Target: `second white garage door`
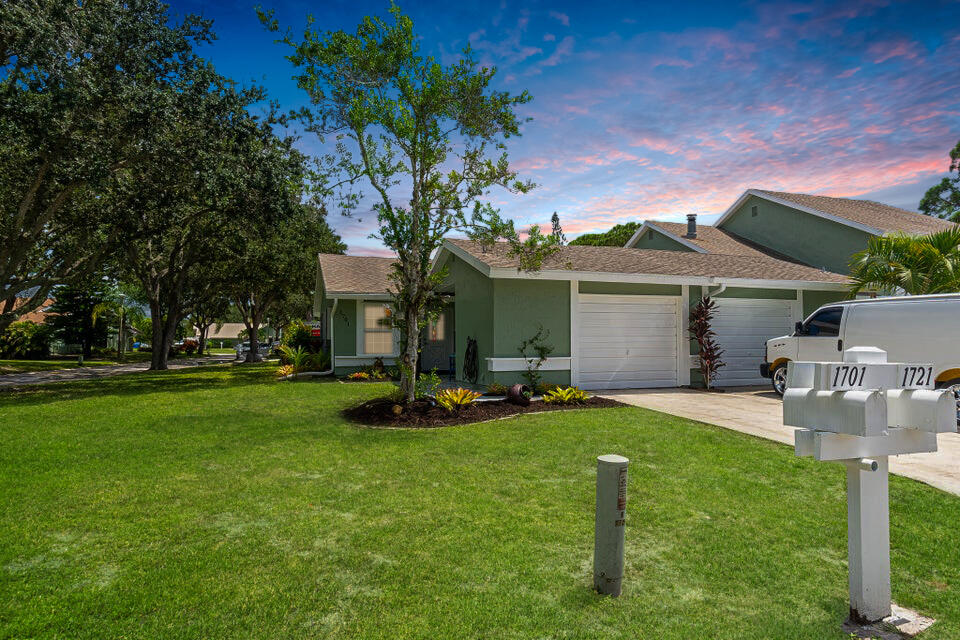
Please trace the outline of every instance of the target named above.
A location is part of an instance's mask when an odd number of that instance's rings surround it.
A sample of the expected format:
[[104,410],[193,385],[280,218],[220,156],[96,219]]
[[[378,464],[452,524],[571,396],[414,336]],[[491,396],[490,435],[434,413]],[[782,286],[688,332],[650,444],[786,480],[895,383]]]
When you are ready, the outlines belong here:
[[716,385],[724,386],[767,385],[769,380],[759,376],[759,365],[764,360],[766,343],[768,339],[789,334],[793,328],[792,313],[793,301],[760,299],[716,298],[717,308],[712,325],[723,352],[721,359],[727,365],[719,370]]
[[659,296],[625,296],[590,294],[581,294],[579,298],[577,323],[579,386],[586,389],[669,387],[678,385],[677,365],[679,298]]

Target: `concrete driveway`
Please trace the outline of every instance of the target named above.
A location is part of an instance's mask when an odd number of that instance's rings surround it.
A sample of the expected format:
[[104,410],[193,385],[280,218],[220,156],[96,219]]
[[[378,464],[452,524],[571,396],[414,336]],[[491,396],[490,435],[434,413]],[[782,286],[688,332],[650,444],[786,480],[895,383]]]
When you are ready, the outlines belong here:
[[[794,446],[794,428],[783,425],[782,402],[776,394],[766,388],[749,387],[728,389],[723,393],[683,389],[617,390],[596,393],[625,403],[719,426]],[[928,484],[960,496],[960,433],[938,435],[938,452],[890,457],[890,471]]]

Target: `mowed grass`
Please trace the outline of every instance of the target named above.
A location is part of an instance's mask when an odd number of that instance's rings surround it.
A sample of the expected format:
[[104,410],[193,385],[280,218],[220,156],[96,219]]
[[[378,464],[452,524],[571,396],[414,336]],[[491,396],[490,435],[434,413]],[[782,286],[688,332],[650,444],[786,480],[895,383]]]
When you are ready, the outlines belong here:
[[[62,358],[44,359],[0,359],[0,375],[6,374],[39,371],[46,371],[76,368],[80,366],[95,366],[120,364],[119,360],[99,357],[85,360],[83,365],[79,364],[78,357],[69,359]],[[127,364],[146,361],[150,361],[150,354],[134,352],[125,355],[122,363]]]
[[[139,638],[843,638],[839,626],[847,614],[845,492],[842,466],[795,458],[790,448],[713,427],[634,408],[552,413],[439,430],[374,430],[348,425],[337,414],[343,406],[381,394],[388,387],[325,382],[275,383],[271,366],[228,366],[127,376],[0,395],[0,637]],[[939,619],[923,638],[960,638],[960,498],[895,476],[891,480],[893,590],[895,601]],[[630,457],[624,596],[609,600],[591,592],[595,457],[612,451]]]

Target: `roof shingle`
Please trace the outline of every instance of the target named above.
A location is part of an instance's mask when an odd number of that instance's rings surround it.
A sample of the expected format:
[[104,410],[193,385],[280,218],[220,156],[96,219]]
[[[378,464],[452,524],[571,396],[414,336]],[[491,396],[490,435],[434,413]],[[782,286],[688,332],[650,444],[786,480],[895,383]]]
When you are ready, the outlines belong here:
[[952,228],[955,223],[941,219],[873,201],[815,195],[763,190],[750,190],[782,200],[814,209],[824,213],[877,229],[884,233],[901,232],[909,234],[928,234]]
[[318,258],[324,287],[327,295],[344,294],[387,294],[391,283],[389,278],[392,266],[396,262],[396,258],[389,258],[366,256],[353,256],[334,254],[319,254]]
[[686,237],[687,224],[655,220],[651,220],[650,224],[701,248],[708,252],[729,255],[769,255],[752,243],[750,243],[730,232],[710,225],[698,225],[696,238]]
[[[779,259],[763,254],[737,255],[597,246],[563,246],[559,252],[547,258],[543,265],[543,270],[561,270],[585,272],[614,273],[777,280],[835,283],[848,283],[846,276]],[[479,245],[469,240],[452,239],[447,241],[488,266],[496,268],[519,268],[518,258],[509,255],[509,244],[499,242],[485,252]]]

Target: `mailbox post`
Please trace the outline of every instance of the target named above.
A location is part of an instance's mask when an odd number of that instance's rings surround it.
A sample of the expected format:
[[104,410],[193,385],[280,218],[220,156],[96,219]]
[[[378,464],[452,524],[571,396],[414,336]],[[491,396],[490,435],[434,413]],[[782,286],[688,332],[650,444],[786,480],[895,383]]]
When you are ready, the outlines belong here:
[[784,425],[795,426],[795,452],[797,456],[812,456],[819,461],[840,461],[846,465],[848,511],[848,554],[851,621],[871,624],[891,615],[891,600],[889,545],[889,455],[937,451],[937,433],[957,430],[955,400],[951,391],[933,391],[932,365],[888,363],[885,351],[870,347],[855,347],[845,351],[843,363],[790,363],[784,403]]
[[610,454],[598,457],[596,493],[594,569],[594,587],[602,595],[620,596],[624,567],[624,539],[628,459],[622,456]]

